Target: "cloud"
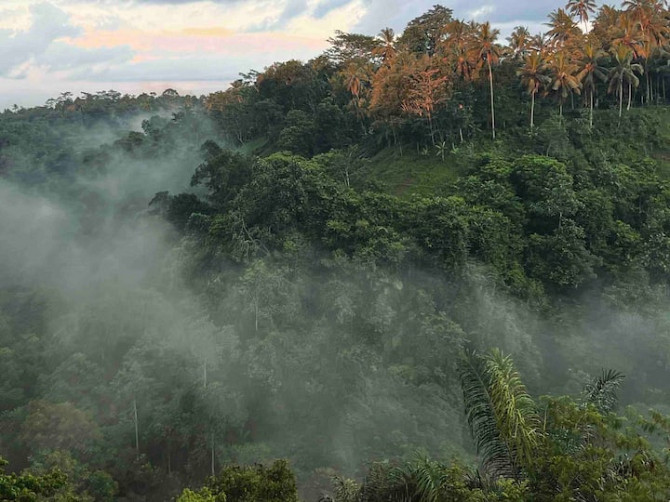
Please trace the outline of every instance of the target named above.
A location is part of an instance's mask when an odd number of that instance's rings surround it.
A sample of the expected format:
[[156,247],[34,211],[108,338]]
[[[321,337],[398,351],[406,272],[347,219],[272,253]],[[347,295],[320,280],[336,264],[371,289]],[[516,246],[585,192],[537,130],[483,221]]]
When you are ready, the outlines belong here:
[[0,18],[0,99],[2,103],[27,102],[30,88],[40,97],[76,87],[95,90],[96,85],[115,83],[129,92],[137,93],[161,85],[176,87],[188,81],[191,90],[211,89],[215,82],[222,86],[235,79],[241,71],[264,68],[274,62],[295,58],[305,60],[317,55],[327,47],[326,39],[337,29],[374,35],[387,25],[400,34],[408,22],[432,8],[438,2],[452,9],[455,17],[490,21],[501,30],[501,41],[518,25],[528,26],[532,32],[547,31],[543,25],[549,12],[563,5],[564,0],[536,0],[530,3],[513,0],[268,0],[0,0],[3,9]]
[[123,61],[133,59],[132,51],[126,46],[110,48],[87,49],[75,46],[66,41],[82,34],[82,29],[71,24],[69,15],[49,2],[31,5],[29,10],[32,18],[32,24],[26,31],[0,30],[0,76],[24,79],[33,65],[46,67],[54,71],[61,71],[84,66]]
[[80,33],[79,29],[70,25],[68,17],[63,11],[46,2],[30,6],[30,11],[33,20],[32,25],[27,31],[16,31],[8,29],[0,30],[0,75],[8,75],[16,68],[24,64],[31,58],[43,54],[49,47],[54,40],[64,37],[75,36]]
[[[538,27],[546,21],[548,13],[558,8],[564,7],[564,0],[535,0],[531,2],[514,0],[481,0],[477,1],[469,0],[451,0],[439,2],[432,0],[416,0],[409,2],[402,0],[365,0],[366,14],[359,20],[354,29],[365,34],[375,34],[385,26],[390,26],[400,33],[410,20],[419,16],[430,9],[436,3],[440,3],[454,11],[454,17],[469,19],[476,18],[477,21],[489,21],[501,30],[504,37],[511,31],[510,24]],[[338,0],[329,0],[335,2]]]
[[474,2],[470,0],[454,0],[447,3],[448,7],[453,9],[456,17],[467,17],[477,13],[478,21],[490,20],[493,23],[507,23],[516,20],[523,20],[529,23],[534,22],[544,22],[550,12],[558,8],[564,8],[565,0],[534,0],[531,2],[521,2],[512,0],[494,1],[496,2],[484,1]]
[[347,5],[352,2],[349,0],[326,0],[319,3],[314,10],[313,15],[315,18],[320,19],[324,17],[334,10],[338,9]]

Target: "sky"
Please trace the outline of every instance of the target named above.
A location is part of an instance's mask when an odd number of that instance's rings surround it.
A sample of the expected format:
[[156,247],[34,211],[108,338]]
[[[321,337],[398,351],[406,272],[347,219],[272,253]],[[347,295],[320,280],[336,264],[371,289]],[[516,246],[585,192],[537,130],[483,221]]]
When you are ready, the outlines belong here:
[[[0,108],[39,105],[63,92],[93,92],[113,89],[124,93],[161,92],[167,88],[198,95],[223,89],[242,72],[261,70],[274,62],[292,59],[308,60],[328,47],[327,39],[337,30],[374,35],[387,26],[401,32],[406,23],[428,10],[440,0],[0,0]],[[563,6],[565,0],[442,0],[441,4],[452,9],[457,18],[489,20],[506,36],[516,25],[528,26],[532,32],[545,31],[542,25],[550,11]]]

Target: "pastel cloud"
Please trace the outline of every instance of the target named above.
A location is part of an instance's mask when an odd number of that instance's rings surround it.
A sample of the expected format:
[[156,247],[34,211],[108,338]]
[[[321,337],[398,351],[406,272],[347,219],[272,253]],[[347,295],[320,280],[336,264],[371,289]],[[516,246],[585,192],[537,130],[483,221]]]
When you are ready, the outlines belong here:
[[[389,25],[399,32],[408,21],[431,8],[436,0],[81,0],[0,0],[0,109],[19,98],[21,103],[34,104],[47,93],[54,95],[64,91],[95,90],[112,86],[126,92],[140,92],[161,85],[201,92],[224,87],[242,71],[264,68],[273,62],[292,58],[306,60],[317,55],[327,47],[326,40],[336,29],[374,34]],[[489,19],[507,35],[515,25],[529,25],[533,31],[540,30],[547,13],[563,4],[562,0],[537,0],[531,4],[514,0],[444,0],[444,4],[454,10],[456,16]],[[27,98],[32,88],[35,92],[33,98]]]

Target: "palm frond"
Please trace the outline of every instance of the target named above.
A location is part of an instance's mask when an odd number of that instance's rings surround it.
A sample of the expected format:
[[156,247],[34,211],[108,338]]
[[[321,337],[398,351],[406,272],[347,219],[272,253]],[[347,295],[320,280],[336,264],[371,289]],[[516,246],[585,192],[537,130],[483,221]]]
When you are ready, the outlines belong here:
[[625,376],[621,373],[611,369],[605,370],[603,369],[601,375],[595,378],[590,382],[586,384],[584,391],[584,398],[587,403],[592,404],[601,412],[608,412],[615,409],[618,401],[617,392]]
[[517,470],[514,464],[512,453],[500,435],[493,399],[490,392],[491,382],[487,360],[473,351],[467,351],[459,366],[459,375],[464,398],[466,417],[477,452],[480,456],[485,469],[495,475],[513,476]]
[[505,356],[495,348],[487,359],[487,369],[490,376],[490,385],[489,392],[494,408],[499,433],[515,453],[518,464],[527,464],[532,461],[532,453],[537,443],[537,437],[540,423],[536,411],[536,405],[528,393],[510,356]]

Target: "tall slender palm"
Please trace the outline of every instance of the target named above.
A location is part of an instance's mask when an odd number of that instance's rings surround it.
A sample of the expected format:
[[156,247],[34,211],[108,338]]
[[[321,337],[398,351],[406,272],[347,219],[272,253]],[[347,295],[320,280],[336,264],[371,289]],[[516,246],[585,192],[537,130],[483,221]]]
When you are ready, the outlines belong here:
[[616,92],[619,98],[619,117],[622,117],[623,101],[623,94],[624,84],[628,84],[628,99],[629,103],[628,108],[629,110],[631,100],[632,88],[639,86],[639,79],[636,74],[642,74],[644,70],[641,64],[633,63],[634,53],[630,48],[622,44],[614,48],[612,52],[616,65],[610,71],[608,75],[609,85],[608,92]]
[[500,56],[500,51],[496,41],[499,35],[499,30],[492,28],[488,21],[478,26],[478,29],[473,33],[472,42],[472,47],[478,57],[479,65],[487,65],[490,89],[491,119],[492,135],[494,141],[496,136],[495,125],[495,116],[494,93],[492,69],[492,65],[498,63]]
[[533,36],[530,41],[529,49],[533,51],[545,53],[544,52],[550,49],[550,41],[547,34],[540,33]]
[[604,49],[604,50],[609,51],[611,45],[611,41],[616,38],[619,28],[620,18],[622,14],[619,10],[609,5],[603,5],[599,10],[594,22],[591,33],[597,37]]
[[574,93],[581,94],[579,81],[576,76],[577,72],[577,67],[571,60],[569,54],[565,51],[560,51],[554,54],[548,66],[550,73],[551,84],[550,89],[557,96],[559,103],[559,113],[562,117],[563,104],[566,98]]
[[534,120],[535,98],[541,87],[549,81],[548,77],[543,73],[545,68],[545,60],[543,54],[539,52],[533,52],[524,58],[524,65],[517,71],[517,75],[521,77],[522,83],[531,97],[530,126],[531,130],[534,126]]
[[623,45],[627,47],[632,51],[635,58],[643,58],[647,56],[644,52],[643,38],[643,34],[640,28],[640,23],[633,18],[634,17],[625,13],[620,16],[617,24],[618,32],[611,42],[613,46]]
[[395,45],[395,34],[393,29],[388,27],[381,30],[382,31],[378,35],[381,41],[381,45],[372,50],[372,54],[381,56],[384,63],[388,63],[393,60],[397,52]]
[[572,17],[563,9],[558,9],[549,14],[549,22],[545,24],[550,27],[547,34],[552,41],[558,45],[562,46],[574,37],[579,36],[581,32]]
[[475,68],[473,51],[471,49],[470,44],[472,37],[472,28],[470,24],[460,20],[455,20],[447,24],[445,28],[446,37],[443,46],[443,50],[445,54],[447,62],[451,65],[454,73],[462,79],[467,81],[472,79]]
[[646,99],[647,103],[651,102],[652,96],[651,84],[649,68],[650,61],[654,56],[662,53],[665,46],[667,45],[670,34],[670,28],[668,20],[666,17],[668,12],[658,0],[648,0],[640,5],[640,3],[631,1],[627,2],[629,9],[628,14],[635,20],[640,31],[640,43],[642,47],[644,56],[644,64],[646,80]]
[[592,38],[588,41],[580,48],[579,55],[579,72],[576,79],[581,82],[582,88],[588,95],[590,110],[589,121],[590,127],[593,127],[593,119],[594,97],[596,89],[596,78],[605,81],[607,78],[606,68],[600,66],[599,61],[605,56],[605,52],[600,48],[596,41]]
[[513,53],[514,58],[523,59],[528,54],[532,40],[530,33],[527,27],[519,26],[518,25],[507,39],[509,46]]
[[630,15],[632,19],[638,23],[643,24],[645,23],[647,18],[653,13],[654,1],[652,0],[623,0],[622,6],[626,12]]
[[568,0],[566,7],[568,11],[571,15],[579,18],[584,25],[584,32],[586,33],[588,30],[588,23],[589,15],[595,12],[596,8],[596,4],[595,0]]

